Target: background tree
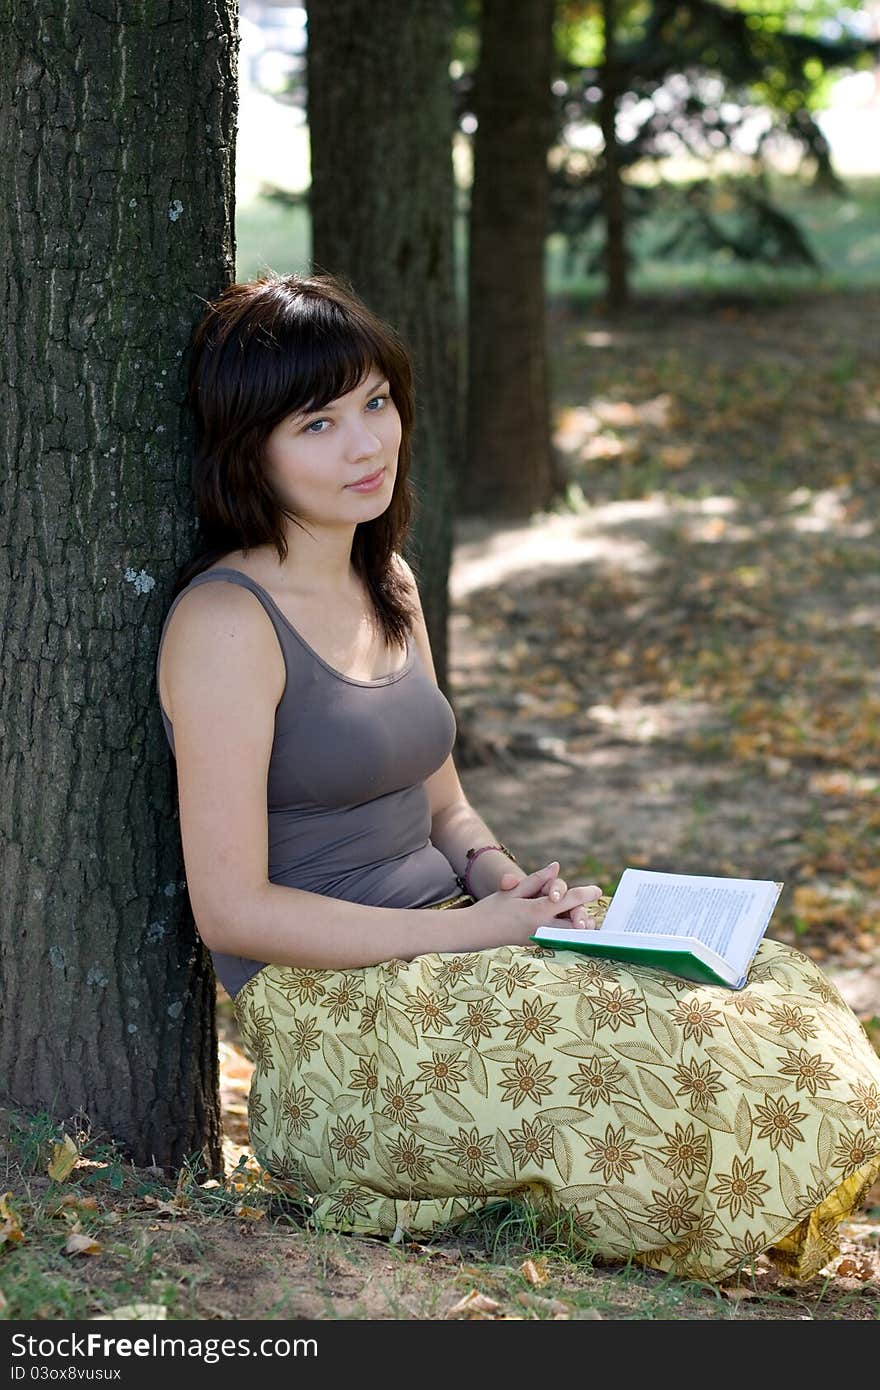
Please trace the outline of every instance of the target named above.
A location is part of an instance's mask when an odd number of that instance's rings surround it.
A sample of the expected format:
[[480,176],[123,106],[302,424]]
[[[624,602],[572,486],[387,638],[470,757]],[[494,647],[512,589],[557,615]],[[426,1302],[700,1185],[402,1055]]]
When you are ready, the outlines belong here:
[[6,0],[1,28],[0,238],[5,258],[2,331],[5,353],[0,424],[0,610],[4,615],[0,681],[2,748],[0,804],[0,1088],[3,1104],[64,1119],[81,1110],[140,1163],[174,1165],[201,1149],[211,1172],[221,1166],[213,971],[194,933],[183,877],[173,772],[157,709],[154,667],[158,636],[176,566],[190,553],[193,530],[183,358],[193,321],[233,274],[233,153],[236,110],[235,7],[231,0],[68,0],[62,8]]
[[452,541],[453,460],[460,447],[458,328],[453,267],[452,104],[449,71],[452,25],[452,0],[309,0],[307,80],[312,176],[310,196],[314,269],[345,276],[373,310],[393,324],[413,353],[418,400],[413,476],[420,502],[409,557],[415,559],[440,685],[447,686],[448,574]]
[[601,0],[603,50],[599,105],[599,113],[603,144],[603,157],[599,172],[605,227],[604,263],[607,287],[606,296],[609,310],[614,313],[625,305],[628,295],[627,258],[624,190],[620,170],[620,152],[616,129],[617,113],[624,75],[618,63],[617,40],[617,0]]
[[[636,230],[643,220],[661,211],[670,223],[668,234],[652,243],[653,254],[683,256],[721,250],[743,261],[818,266],[817,258],[795,222],[773,201],[762,156],[780,134],[790,137],[813,162],[817,181],[836,186],[828,145],[813,113],[827,96],[829,74],[869,59],[878,47],[855,34],[825,32],[832,7],[824,0],[813,0],[796,11],[775,1],[652,0],[648,6],[628,0],[559,0],[559,48],[567,57],[563,72],[568,88],[559,101],[562,155],[553,162],[551,227],[567,237],[571,263],[582,258],[588,271],[606,270],[606,303],[612,311],[625,305]],[[683,153],[706,163],[707,176],[676,186],[626,177],[637,165]],[[767,123],[746,178],[718,177],[718,156],[733,151],[743,126],[760,113]],[[565,145],[564,127],[599,122],[602,145],[593,157]],[[621,117],[629,130],[621,134]]]
[[549,504],[557,486],[550,437],[544,277],[549,191],[547,157],[552,131],[553,20],[554,0],[537,0],[511,5],[504,0],[483,0],[480,23],[480,57],[470,104],[478,122],[474,138],[468,257],[468,344],[466,448],[460,478],[458,509],[466,513],[512,517],[527,516]]

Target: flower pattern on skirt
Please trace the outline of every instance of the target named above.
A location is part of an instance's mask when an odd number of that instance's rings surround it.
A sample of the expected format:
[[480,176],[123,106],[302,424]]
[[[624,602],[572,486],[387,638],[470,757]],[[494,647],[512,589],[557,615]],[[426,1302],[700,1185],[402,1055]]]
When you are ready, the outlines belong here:
[[465,954],[433,953],[355,970],[333,971],[266,966],[248,981],[234,1001],[243,1041],[255,1064],[249,1100],[250,1137],[256,1157],[275,1178],[310,1196],[314,1219],[325,1228],[388,1235],[401,1230],[423,1235],[504,1196],[530,1202],[547,1228],[564,1217],[576,1241],[607,1261],[636,1259],[650,1267],[717,1282],[766,1253],[795,1277],[808,1278],[837,1252],[837,1223],[854,1209],[880,1170],[880,1060],[840,993],[803,954],[782,943],[764,940],[742,991],[693,984],[656,970],[539,947],[503,947]]

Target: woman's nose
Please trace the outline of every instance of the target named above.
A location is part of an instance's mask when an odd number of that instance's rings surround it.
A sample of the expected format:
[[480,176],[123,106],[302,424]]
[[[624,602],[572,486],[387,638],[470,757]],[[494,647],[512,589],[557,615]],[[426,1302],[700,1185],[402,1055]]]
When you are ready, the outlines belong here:
[[365,421],[358,421],[354,426],[349,436],[349,452],[355,457],[371,456],[381,451],[382,444],[374,429]]

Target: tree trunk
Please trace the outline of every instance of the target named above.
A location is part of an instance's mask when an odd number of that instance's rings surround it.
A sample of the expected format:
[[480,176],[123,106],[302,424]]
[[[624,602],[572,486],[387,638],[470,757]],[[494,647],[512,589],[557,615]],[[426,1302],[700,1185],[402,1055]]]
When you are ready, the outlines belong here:
[[603,166],[603,199],[606,234],[605,253],[606,281],[606,304],[610,314],[617,314],[625,308],[629,299],[624,193],[620,170],[619,151],[616,130],[616,118],[620,89],[615,46],[616,0],[602,0],[604,54],[600,80],[602,94],[600,106],[600,122],[604,143]]
[[314,271],[341,274],[372,309],[395,327],[413,355],[419,403],[412,469],[420,505],[408,554],[416,566],[440,685],[447,686],[448,574],[452,540],[452,478],[449,461],[459,450],[457,329],[453,269],[452,96],[449,75],[452,23],[452,0],[310,0],[308,7],[308,111],[312,162],[311,204]]
[[549,203],[548,150],[552,134],[553,0],[483,0],[479,66],[475,82],[474,108],[478,123],[473,144],[474,169],[469,230],[467,440],[464,466],[458,478],[458,509],[464,513],[514,517],[527,516],[550,503],[557,487],[550,439],[548,370],[545,313],[545,252]]
[[174,771],[160,723],[154,671],[157,642],[176,565],[191,551],[194,516],[189,481],[191,442],[184,404],[184,351],[204,300],[232,279],[236,24],[233,0],[58,0],[5,0],[1,32],[0,239],[5,251],[4,380],[0,410],[0,610],[4,615],[0,684],[0,1091],[4,1104],[64,1120],[79,1112],[137,1163],[173,1166],[199,1152],[211,1173],[221,1167],[213,972],[194,932],[183,876]]

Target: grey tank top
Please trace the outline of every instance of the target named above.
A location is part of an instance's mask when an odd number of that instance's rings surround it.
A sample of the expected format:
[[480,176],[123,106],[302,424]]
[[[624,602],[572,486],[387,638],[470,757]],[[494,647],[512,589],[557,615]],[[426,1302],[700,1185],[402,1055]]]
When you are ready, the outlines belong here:
[[[453,710],[427,670],[415,642],[408,636],[405,662],[398,671],[371,681],[356,680],[333,669],[308,645],[263,587],[239,570],[219,567],[197,575],[172,602],[163,626],[156,663],[157,689],[159,663],[169,620],[183,595],[203,582],[229,582],[251,590],[267,612],[279,640],[286,669],[286,684],[277,708],[267,784],[270,882],[363,904],[411,908],[428,906],[461,891],[451,863],[430,841],[430,811],[425,779],[441,766],[451,751],[457,730]],[[217,975],[232,997],[266,962],[212,952]],[[164,728],[173,754],[173,728],[162,708]]]

